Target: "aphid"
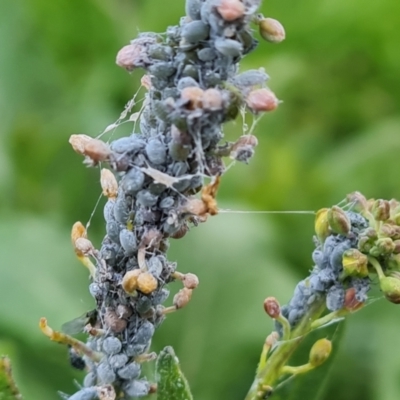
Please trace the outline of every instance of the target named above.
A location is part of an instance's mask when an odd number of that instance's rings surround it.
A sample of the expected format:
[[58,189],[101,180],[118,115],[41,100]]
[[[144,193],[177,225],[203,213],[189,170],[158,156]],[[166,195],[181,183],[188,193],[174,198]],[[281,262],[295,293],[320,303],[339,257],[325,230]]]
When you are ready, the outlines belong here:
[[83,381],[83,386],[87,388],[94,386],[96,383],[97,375],[93,372],[89,372],[85,377]]
[[135,234],[131,231],[127,229],[122,229],[119,236],[121,245],[124,250],[125,250],[125,254],[129,256],[134,254],[135,250],[136,252],[138,248],[138,246]]
[[117,371],[117,375],[123,379],[130,380],[139,377],[141,370],[141,365],[135,362],[133,362],[121,368]]
[[266,72],[262,69],[257,69],[259,70],[252,69],[254,70],[249,70],[241,73],[235,76],[233,80],[235,85],[242,87],[246,87],[253,86],[262,85],[269,79],[269,75],[265,73]]
[[122,345],[121,341],[117,338],[112,336],[108,336],[110,337],[105,338],[102,344],[102,348],[105,353],[109,355],[117,354],[121,351]]
[[72,367],[79,370],[84,370],[86,366],[86,364],[84,360],[80,355],[72,346],[68,345],[68,351],[69,361]]
[[153,140],[149,140],[145,148],[147,156],[150,162],[154,164],[159,165],[165,163],[166,159],[166,147],[162,141],[158,139],[151,139]]
[[121,181],[120,185],[123,191],[127,194],[135,195],[143,186],[145,178],[145,176],[141,170],[137,168],[132,168],[125,174]]
[[157,78],[165,80],[175,74],[176,70],[176,69],[171,62],[162,62],[164,61],[151,65],[148,69],[149,73]]
[[119,224],[115,221],[108,221],[106,225],[106,229],[107,235],[113,242],[118,243],[119,243],[119,235],[120,229]]
[[96,387],[87,387],[89,388],[84,388],[80,390],[74,394],[70,396],[64,394],[60,392],[58,393],[66,400],[97,400],[98,398],[98,392]]
[[114,216],[116,221],[122,224],[126,224],[128,220],[130,211],[130,208],[127,199],[123,193],[120,193],[120,194],[116,200],[114,208]]
[[184,77],[180,79],[179,80],[177,84],[177,89],[181,91],[182,90],[187,87],[194,87],[199,86],[198,82],[194,79],[190,77]]
[[148,190],[140,190],[137,194],[137,203],[145,207],[150,207],[156,204],[157,202],[158,196],[157,196],[153,194]]
[[207,38],[209,34],[209,25],[206,24],[199,20],[195,20],[188,23],[183,26],[182,32],[182,36],[187,42],[192,43],[197,43],[203,40],[207,39]]
[[113,383],[116,379],[116,376],[112,368],[106,361],[103,361],[98,365],[97,370],[97,374],[99,378],[100,381],[104,384],[109,384]]
[[326,305],[329,311],[336,311],[342,308],[344,304],[345,296],[345,291],[342,285],[333,285],[328,291],[326,298]]
[[145,396],[149,393],[150,389],[150,383],[145,380],[134,380],[128,384],[125,388],[126,393],[130,396],[135,397],[141,397]]
[[88,324],[95,326],[97,319],[97,310],[95,309],[89,311],[74,319],[63,324],[61,327],[62,332],[72,335],[84,332],[84,327]]
[[243,45],[239,42],[235,40],[231,39],[217,38],[215,41],[215,46],[216,50],[222,54],[227,57],[237,57],[241,55],[243,51]]
[[127,364],[128,360],[128,356],[124,354],[117,354],[110,356],[108,359],[109,362],[111,367],[115,369],[118,369],[125,366]]
[[200,11],[202,3],[202,0],[186,0],[185,7],[186,13],[192,20],[196,20],[200,19]]

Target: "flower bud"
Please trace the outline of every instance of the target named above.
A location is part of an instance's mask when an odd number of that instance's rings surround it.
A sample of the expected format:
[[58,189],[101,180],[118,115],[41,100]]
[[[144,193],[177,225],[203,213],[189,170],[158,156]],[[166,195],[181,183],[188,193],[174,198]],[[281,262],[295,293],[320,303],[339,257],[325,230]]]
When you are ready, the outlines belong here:
[[101,182],[102,191],[103,195],[110,199],[113,199],[117,197],[118,189],[118,184],[116,179],[114,175],[110,170],[103,168],[101,171],[100,184]]
[[285,38],[285,30],[281,23],[275,19],[269,18],[264,18],[259,21],[259,32],[263,39],[269,42],[274,43],[278,43],[282,42]]
[[94,249],[95,250],[93,245],[91,241],[86,238],[83,237],[79,237],[75,242],[74,250],[78,256],[87,256],[93,253]]
[[194,289],[198,286],[199,282],[199,281],[198,277],[194,274],[190,273],[188,273],[184,275],[182,281],[185,288],[190,289]]
[[193,86],[194,87],[185,87],[181,92],[181,99],[187,102],[188,104],[188,108],[191,109],[201,108],[204,91],[201,88]]
[[137,43],[132,43],[125,46],[117,52],[116,60],[116,64],[130,72],[135,68],[144,66],[144,58],[147,58],[145,54],[145,47]]
[[373,257],[385,256],[389,255],[394,251],[395,247],[395,245],[392,239],[388,238],[379,238],[375,243],[373,247],[369,250],[370,255],[375,256]]
[[264,300],[264,309],[267,314],[273,319],[277,319],[280,315],[281,311],[280,310],[280,305],[276,298],[274,297],[269,297]]
[[220,110],[223,106],[223,101],[221,92],[217,89],[213,88],[208,88],[210,89],[205,90],[203,94],[202,101],[203,108],[206,110]]
[[265,88],[257,89],[251,91],[248,95],[246,99],[246,103],[250,110],[255,113],[260,112],[274,111],[279,105],[279,101],[273,92],[269,89]]
[[242,17],[244,15],[245,11],[245,7],[243,3],[239,0],[221,0],[218,6],[216,7],[218,12],[224,20],[230,22]]
[[375,220],[380,221],[385,221],[390,218],[390,205],[388,201],[387,200],[377,199],[373,204],[371,208],[371,212],[375,219]]
[[192,292],[192,290],[185,287],[185,288],[182,289],[174,296],[173,301],[174,306],[178,309],[182,308],[187,305],[191,298]]
[[87,233],[86,229],[83,224],[79,221],[73,225],[71,232],[71,241],[74,247],[75,247],[75,243],[78,238],[85,238],[87,237]]
[[149,294],[153,292],[157,289],[158,285],[157,279],[150,273],[148,272],[143,272],[138,276],[137,281],[137,289],[143,293],[145,294]]
[[368,210],[368,204],[366,199],[360,192],[356,191],[356,192],[351,193],[346,196],[347,203],[351,203],[353,211],[358,212],[362,214],[366,211]]
[[344,305],[343,307],[347,310],[352,312],[357,310],[361,308],[364,304],[364,303],[357,300],[356,295],[356,290],[354,287],[350,287],[352,288],[347,289],[345,293]]
[[134,292],[137,289],[138,285],[137,281],[139,276],[142,272],[140,269],[135,269],[126,272],[122,280],[122,286],[125,291],[126,292],[130,294]]
[[400,226],[396,225],[392,223],[384,223],[380,226],[379,233],[381,237],[388,237],[394,240],[400,239]]
[[85,147],[93,138],[87,135],[81,134],[70,135],[69,141],[74,151],[81,155],[84,155]]
[[343,235],[347,235],[351,228],[351,224],[349,219],[344,211],[340,207],[334,206],[328,210],[327,216],[330,228],[335,233]]
[[380,279],[380,287],[387,300],[395,304],[400,304],[400,279],[396,277],[393,276],[387,277],[386,276]]
[[324,208],[322,209],[321,209],[316,212],[315,224],[315,228],[316,236],[322,244],[325,240],[330,234],[330,229],[328,219],[328,213],[329,209],[328,208]]
[[350,276],[361,277],[366,277],[368,274],[368,260],[367,256],[356,249],[349,249],[344,252],[342,258],[343,271],[344,277]]
[[320,339],[315,342],[311,349],[309,357],[309,362],[313,367],[317,367],[321,365],[329,358],[332,348],[332,342],[327,339]]

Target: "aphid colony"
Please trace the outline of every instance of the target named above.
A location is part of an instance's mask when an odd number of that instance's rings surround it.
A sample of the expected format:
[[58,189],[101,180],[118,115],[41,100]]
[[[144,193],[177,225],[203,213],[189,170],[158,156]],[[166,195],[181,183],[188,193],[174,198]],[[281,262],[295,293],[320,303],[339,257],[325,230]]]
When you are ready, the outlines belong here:
[[[261,69],[238,73],[238,63],[244,55],[255,49],[257,42],[254,38],[250,23],[269,25],[267,19],[255,14],[262,0],[186,0],[186,13],[179,25],[169,27],[165,35],[142,33],[119,51],[116,63],[129,71],[142,67],[146,72],[141,84],[148,89],[139,122],[140,131],[108,143],[85,135],[74,135],[69,139],[74,150],[85,157],[85,165],[94,166],[106,162],[112,171],[102,168],[101,181],[103,193],[108,199],[104,209],[106,235],[98,251],[87,238],[85,229],[81,223],[75,224],[72,233],[73,246],[78,257],[90,271],[91,279],[89,290],[96,303],[96,318],[84,330],[90,335],[86,345],[97,356],[83,355],[87,372],[83,388],[70,398],[76,400],[102,398],[98,389],[111,385],[119,399],[143,396],[156,389],[144,378],[140,378],[141,363],[155,357],[147,353],[155,330],[169,313],[186,305],[198,283],[196,275],[176,272],[176,264],[166,259],[169,238],[182,238],[192,224],[196,225],[218,212],[215,196],[225,167],[222,156],[247,163],[253,155],[257,140],[254,135],[243,135],[235,143],[220,143],[223,137],[222,124],[233,119],[246,107],[254,114],[274,110],[279,103],[272,91],[265,86],[269,76]],[[163,306],[169,295],[167,284],[177,278],[184,286],[175,296],[171,307]],[[278,23],[280,27],[276,41],[284,39],[283,27]],[[211,183],[204,185],[204,178],[209,178]]]

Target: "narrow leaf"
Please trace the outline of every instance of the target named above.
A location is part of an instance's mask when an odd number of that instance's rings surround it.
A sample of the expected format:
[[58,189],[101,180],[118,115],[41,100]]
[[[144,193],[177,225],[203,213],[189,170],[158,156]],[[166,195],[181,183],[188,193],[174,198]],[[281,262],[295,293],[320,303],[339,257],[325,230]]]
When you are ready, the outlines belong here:
[[167,345],[160,353],[157,359],[156,365],[157,383],[158,383],[157,390],[157,400],[168,400],[172,399],[177,400],[193,400],[193,398],[187,381],[179,367],[179,361],[174,352],[173,348]]

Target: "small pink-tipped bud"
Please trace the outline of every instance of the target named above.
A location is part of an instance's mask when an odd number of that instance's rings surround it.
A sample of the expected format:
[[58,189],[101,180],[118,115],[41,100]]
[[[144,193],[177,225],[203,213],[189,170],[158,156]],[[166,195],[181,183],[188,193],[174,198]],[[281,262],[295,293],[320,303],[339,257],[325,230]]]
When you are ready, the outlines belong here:
[[375,242],[373,247],[369,250],[370,255],[375,256],[373,257],[387,256],[393,253],[394,249],[395,249],[395,245],[392,239],[390,238],[380,238]]
[[100,140],[92,138],[86,135],[71,135],[69,142],[77,153],[88,157],[96,164],[101,161],[106,161],[111,154],[111,150],[107,144]]
[[360,212],[362,215],[368,208],[368,203],[365,197],[360,192],[356,191],[347,195],[346,198],[347,201],[352,204],[352,210],[356,212]]
[[364,304],[364,303],[357,300],[356,295],[356,291],[354,287],[347,289],[345,293],[344,306],[345,309],[352,312],[357,310],[361,308]]
[[93,138],[87,135],[81,134],[70,135],[69,141],[74,151],[81,155],[85,155],[85,148],[88,143],[93,140]]
[[273,92],[269,89],[265,88],[255,89],[249,93],[246,99],[246,103],[249,108],[252,112],[266,112],[275,110],[279,106],[279,101]]
[[190,273],[188,273],[184,275],[182,281],[185,288],[190,289],[194,289],[198,286],[199,282],[199,281],[198,277],[194,274]]
[[327,339],[321,339],[317,341],[316,341],[312,347],[310,353],[309,358],[309,362],[313,367],[317,367],[323,364],[329,357],[332,350],[332,342]]
[[185,288],[182,289],[174,296],[173,301],[173,305],[178,309],[182,308],[187,305],[191,298],[192,294],[192,290],[185,287]]
[[275,19],[269,18],[264,18],[259,21],[259,32],[263,39],[269,42],[274,43],[278,43],[282,42],[285,38],[285,30],[283,26],[280,22]]
[[344,211],[340,207],[334,206],[329,209],[327,214],[329,225],[332,231],[337,234],[346,235],[350,232],[351,226],[350,220]]
[[93,253],[94,249],[94,247],[91,241],[85,238],[81,237],[75,241],[75,243],[74,250],[78,256],[87,256]]
[[268,335],[265,342],[266,346],[273,347],[278,341],[280,337],[278,332],[274,331],[270,334]]
[[264,309],[267,314],[273,319],[277,319],[280,315],[280,305],[276,298],[272,297],[269,297],[264,300]]
[[77,221],[73,226],[71,232],[71,241],[74,247],[75,247],[75,243],[78,238],[85,238],[87,237],[87,233],[86,229],[83,224],[79,221]]
[[102,191],[103,195],[110,199],[114,199],[117,197],[118,189],[118,184],[116,179],[114,175],[110,170],[103,168],[101,171],[100,184],[101,182]]
[[245,7],[243,3],[239,0],[220,0],[218,7],[217,5],[217,10],[218,12],[224,20],[230,22],[242,17],[244,15],[245,11]]
[[219,90],[214,88],[210,88],[210,89],[205,90],[203,94],[202,101],[203,108],[206,110],[218,110],[222,109],[223,105],[223,101],[221,92]]
[[142,66],[143,50],[144,52],[143,46],[136,44],[130,44],[125,46],[117,53],[116,62],[117,65],[127,70],[128,71],[132,71],[134,68]]
[[201,88],[194,86],[190,87],[187,87],[181,90],[181,99],[188,102],[188,108],[191,109],[201,108],[202,104],[203,96],[204,92]]

